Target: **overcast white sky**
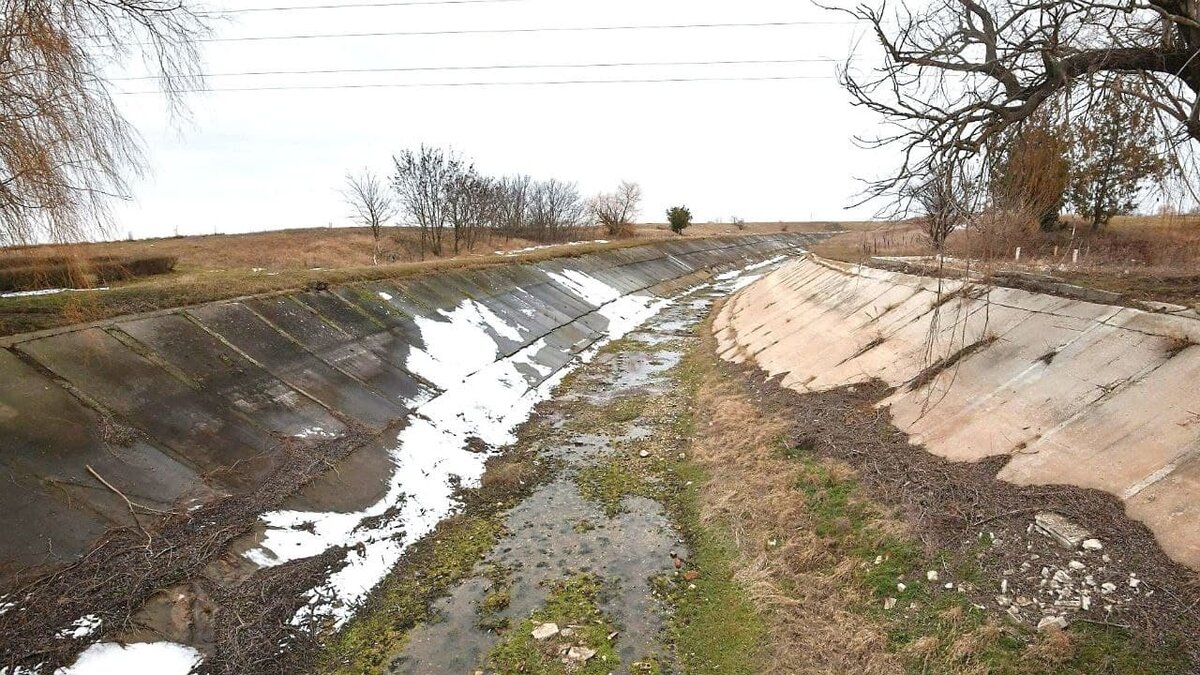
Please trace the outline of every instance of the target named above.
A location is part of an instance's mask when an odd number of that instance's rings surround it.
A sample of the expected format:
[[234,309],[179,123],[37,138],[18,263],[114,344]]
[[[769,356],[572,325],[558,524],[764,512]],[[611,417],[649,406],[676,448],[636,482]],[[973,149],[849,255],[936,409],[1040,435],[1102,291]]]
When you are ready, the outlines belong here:
[[[887,168],[888,156],[856,149],[849,138],[878,124],[870,114],[851,108],[834,78],[835,62],[789,64],[367,73],[210,77],[210,88],[466,82],[799,76],[809,79],[773,81],[392,88],[214,92],[193,95],[191,121],[173,127],[158,96],[128,95],[118,97],[144,138],[152,174],[134,185],[135,202],[118,208],[118,237],[214,233],[347,224],[346,211],[337,192],[346,170],[368,166],[387,174],[393,152],[422,143],[450,146],[474,158],[481,169],[492,174],[519,173],[577,181],[585,194],[613,188],[622,178],[640,182],[645,190],[643,220],[662,220],[667,206],[686,202],[698,219],[798,220],[870,217],[872,208],[845,211],[857,191],[856,177],[871,176]],[[678,61],[844,59],[856,34],[856,27],[835,22],[776,27],[376,37],[205,42],[205,71],[211,73],[293,70]],[[514,0],[448,5],[238,13],[219,23],[215,37],[476,29],[808,21],[839,22],[844,19],[807,3],[784,0]],[[322,0],[232,0],[225,9],[319,4]],[[119,90],[150,90],[151,82],[119,81]]]

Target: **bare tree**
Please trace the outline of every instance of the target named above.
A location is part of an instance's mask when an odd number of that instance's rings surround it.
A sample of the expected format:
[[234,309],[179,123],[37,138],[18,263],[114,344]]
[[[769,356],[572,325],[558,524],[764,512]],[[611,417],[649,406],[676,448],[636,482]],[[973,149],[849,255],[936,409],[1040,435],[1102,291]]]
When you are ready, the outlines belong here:
[[383,226],[397,214],[392,194],[381,179],[369,169],[364,169],[358,174],[346,173],[345,185],[342,191],[343,198],[351,210],[352,220],[370,228],[373,238],[373,246],[372,263],[377,265],[379,261],[380,241]]
[[945,166],[937,169],[919,188],[915,198],[920,207],[925,219],[925,230],[934,250],[940,253],[944,250],[946,241],[950,234],[966,224],[970,214],[974,209],[969,183],[956,166]]
[[198,87],[200,76],[197,39],[207,32],[203,20],[184,3],[174,0],[12,0],[5,2],[0,23],[0,221],[0,244],[30,243],[38,240],[69,241],[84,238],[94,227],[107,225],[109,199],[127,195],[127,177],[141,172],[145,166],[134,133],[117,107],[102,72],[115,61],[138,56],[158,79],[173,111],[182,111],[181,91]]
[[639,213],[642,194],[640,186],[635,182],[623,181],[615,192],[600,194],[591,200],[589,208],[595,221],[604,227],[608,236],[621,237],[633,235],[633,221]]
[[442,255],[443,236],[448,220],[446,197],[450,189],[449,185],[459,169],[461,162],[453,152],[449,153],[437,148],[421,145],[418,150],[405,150],[394,158],[395,172],[390,180],[398,198],[401,211],[410,222],[420,228],[422,257],[427,249],[438,256]]
[[576,184],[552,179],[535,182],[532,192],[528,225],[534,238],[539,241],[556,242],[568,241],[574,238],[577,231],[586,224],[587,206],[580,195]]
[[533,179],[527,175],[518,175],[501,178],[498,183],[496,198],[496,227],[502,231],[506,240],[520,235],[528,222],[534,184]]
[[445,193],[447,220],[453,231],[454,253],[459,253],[462,246],[469,250],[475,245],[479,232],[487,227],[494,215],[495,188],[493,180],[480,175],[472,164],[458,160],[452,160]]
[[863,74],[852,60],[840,73],[854,103],[884,115],[896,131],[862,141],[871,146],[894,144],[902,150],[902,161],[896,172],[870,185],[866,197],[913,194],[910,184],[919,183],[939,165],[962,164],[980,153],[1001,134],[1056,97],[1071,108],[1089,105],[1095,93],[1116,88],[1118,83],[1135,82],[1141,86],[1124,88],[1128,95],[1135,96],[1160,119],[1174,124],[1174,141],[1200,138],[1200,5],[1192,0],[956,0],[933,0],[915,9],[901,3],[892,11],[865,5],[841,10],[868,24],[882,50],[882,65]]

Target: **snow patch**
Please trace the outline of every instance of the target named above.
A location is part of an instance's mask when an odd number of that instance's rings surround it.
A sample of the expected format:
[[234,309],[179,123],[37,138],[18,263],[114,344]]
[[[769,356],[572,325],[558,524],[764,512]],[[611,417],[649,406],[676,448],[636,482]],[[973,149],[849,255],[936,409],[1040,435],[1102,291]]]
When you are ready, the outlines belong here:
[[170,642],[128,644],[124,646],[113,643],[99,643],[89,646],[70,667],[57,669],[56,675],[111,675],[117,673],[124,675],[187,675],[202,659],[201,654],[193,648]]

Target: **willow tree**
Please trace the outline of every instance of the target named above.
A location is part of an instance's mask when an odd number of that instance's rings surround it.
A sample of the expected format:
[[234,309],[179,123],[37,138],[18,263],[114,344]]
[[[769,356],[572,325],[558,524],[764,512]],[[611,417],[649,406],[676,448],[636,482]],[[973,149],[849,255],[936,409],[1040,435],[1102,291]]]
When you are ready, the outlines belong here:
[[111,199],[128,197],[128,179],[145,169],[136,133],[121,113],[106,75],[132,60],[139,60],[155,75],[173,110],[181,110],[180,91],[197,87],[200,76],[197,40],[207,31],[202,16],[177,0],[4,0],[0,26],[0,244],[77,240],[106,226]]

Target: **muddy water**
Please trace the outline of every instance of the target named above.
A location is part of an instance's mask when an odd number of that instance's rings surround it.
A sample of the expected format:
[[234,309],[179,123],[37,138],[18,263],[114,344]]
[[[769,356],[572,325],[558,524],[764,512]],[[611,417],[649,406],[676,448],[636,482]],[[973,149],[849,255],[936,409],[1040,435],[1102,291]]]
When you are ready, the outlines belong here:
[[[675,572],[671,553],[689,556],[660,503],[643,497],[625,496],[620,513],[610,518],[598,505],[582,497],[575,479],[580,471],[601,462],[633,441],[669,432],[670,420],[637,418],[596,429],[577,430],[570,422],[570,405],[552,407],[548,420],[556,431],[544,442],[541,452],[562,462],[560,473],[511,510],[506,520],[507,533],[476,568],[477,575],[459,585],[435,606],[437,620],[414,629],[405,649],[392,664],[391,673],[456,674],[486,671],[488,654],[501,638],[495,631],[480,627],[480,607],[493,585],[486,572],[500,568],[510,571],[507,581],[511,602],[499,615],[516,627],[546,600],[548,582],[578,573],[592,573],[603,581],[600,608],[617,626],[616,648],[622,663],[612,671],[625,673],[633,663],[655,657],[668,673],[677,662],[663,638],[668,609],[652,594],[651,578]],[[678,364],[696,326],[705,317],[715,299],[731,291],[733,283],[701,289],[662,311],[617,347],[600,355],[557,395],[558,402],[602,406],[624,397],[664,395],[673,386],[672,369]]]

